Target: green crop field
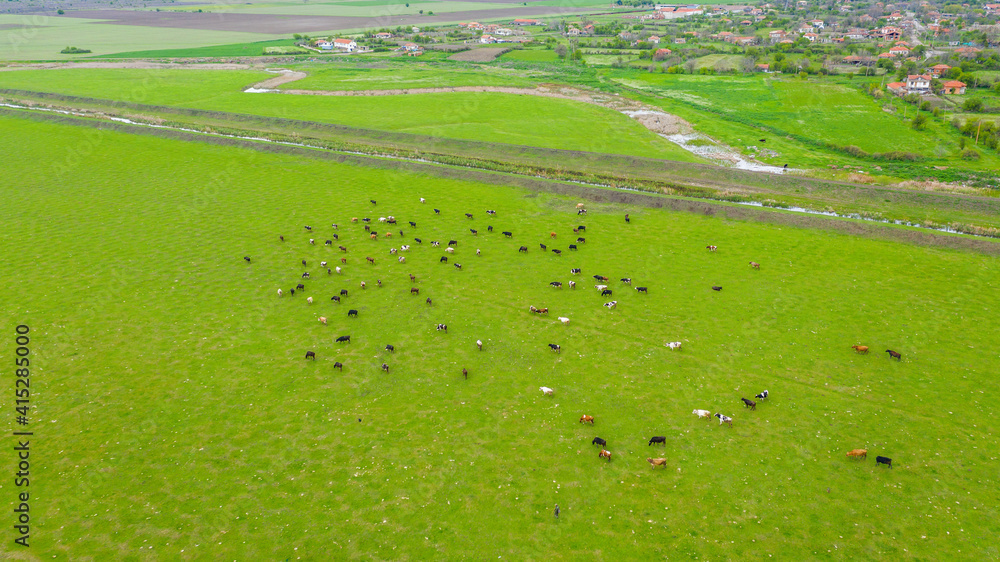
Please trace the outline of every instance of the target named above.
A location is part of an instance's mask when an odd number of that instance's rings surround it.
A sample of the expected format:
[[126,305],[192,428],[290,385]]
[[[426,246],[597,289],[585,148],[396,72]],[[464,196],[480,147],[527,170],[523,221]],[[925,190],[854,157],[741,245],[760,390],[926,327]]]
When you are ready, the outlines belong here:
[[[141,49],[172,50],[210,45],[231,44],[285,38],[269,34],[107,24],[91,19],[38,15],[26,16],[0,15],[0,42],[4,47],[0,54],[1,60],[75,60]],[[68,45],[91,50],[89,54],[72,55],[59,53]]]
[[699,161],[696,157],[653,133],[624,115],[599,107],[569,100],[495,93],[450,93],[385,96],[334,97],[243,93],[241,89],[272,74],[246,71],[87,69],[0,71],[0,87],[17,88],[145,103],[218,110],[308,120],[366,128],[398,131],[444,137],[616,154],[628,154],[684,161]]
[[557,55],[554,50],[523,49],[521,50],[513,50],[501,56],[501,60],[505,60],[531,62],[544,63],[555,62],[559,60]]
[[324,90],[376,90],[406,88],[433,88],[467,86],[533,87],[538,83],[522,76],[522,73],[485,66],[474,66],[455,68],[454,64],[447,67],[422,64],[394,64],[374,68],[352,64],[298,66],[294,68],[308,72],[307,78],[287,84],[282,88],[291,89]]
[[[35,557],[161,559],[544,559],[763,558],[996,559],[997,436],[989,421],[997,415],[997,258],[620,204],[588,204],[588,216],[576,216],[576,198],[408,172],[333,163],[311,158],[81,128],[0,116],[0,144],[4,157],[0,279],[7,289],[0,310],[9,337],[0,358],[13,363],[16,325],[30,327],[31,553]],[[732,428],[692,416],[695,407],[734,416]],[[386,239],[378,217],[396,216],[405,235]],[[600,297],[594,289],[593,274],[609,275],[613,297]],[[577,289],[549,287],[551,281],[570,282],[572,267],[583,268]],[[739,401],[765,389],[771,394],[750,412]],[[2,504],[12,513],[18,488],[8,479]],[[8,526],[4,556],[24,556]],[[598,459],[594,436],[607,439],[612,461]],[[430,247],[431,240],[458,240],[454,255]],[[403,264],[388,252],[401,244],[413,244]],[[848,461],[846,450],[868,448],[868,460]],[[351,217],[371,217],[375,241]],[[617,280],[622,276],[650,289],[643,295]],[[875,466],[876,454],[893,458],[893,469]],[[665,457],[666,468],[651,468],[646,457]],[[666,436],[666,447],[646,445],[653,435]],[[871,345],[872,354],[856,355],[850,345]],[[596,416],[593,427],[577,422],[582,413]],[[529,314],[528,305],[549,308],[549,315]],[[888,359],[886,348],[902,352],[902,362]],[[317,262],[343,267],[329,276]],[[21,430],[10,413],[5,431]],[[329,298],[346,288],[341,305]],[[540,252],[539,243],[565,252]]]
[[102,55],[94,58],[114,59],[119,58],[123,59],[156,58],[186,58],[242,56],[260,56],[267,47],[293,46],[295,41],[289,38],[245,43],[176,49],[153,50],[125,52]]

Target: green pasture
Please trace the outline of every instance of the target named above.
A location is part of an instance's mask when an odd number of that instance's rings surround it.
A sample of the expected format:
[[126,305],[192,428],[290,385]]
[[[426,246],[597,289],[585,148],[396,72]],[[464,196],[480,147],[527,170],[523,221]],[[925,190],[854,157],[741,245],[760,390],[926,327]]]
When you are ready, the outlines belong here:
[[101,56],[98,58],[120,58],[124,59],[153,58],[189,58],[241,56],[239,57],[260,56],[267,47],[293,46],[295,42],[293,38],[242,43],[175,49],[135,51],[116,53]]
[[627,154],[683,161],[699,161],[696,157],[651,132],[625,115],[599,107],[569,100],[510,94],[467,92],[386,96],[318,96],[242,93],[242,88],[273,75],[262,72],[192,70],[62,69],[0,72],[0,87],[34,90],[160,105],[189,107],[340,124],[365,128],[397,131],[444,137],[616,154]]
[[546,63],[555,62],[559,60],[557,55],[554,50],[525,49],[521,50],[513,50],[501,56],[500,59],[506,61],[514,61],[535,62]]
[[467,2],[459,1],[419,1],[413,2],[386,0],[380,1],[301,3],[269,3],[261,4],[253,3],[243,4],[197,5],[170,7],[169,11],[195,11],[200,10],[211,13],[265,14],[287,16],[344,16],[370,18],[375,17],[404,16],[414,16],[433,11],[436,15],[453,12],[511,8],[516,5],[508,3]]
[[[577,199],[433,176],[2,117],[0,142],[5,158],[0,249],[6,257],[0,315],[11,336],[0,357],[12,363],[14,326],[31,328],[31,554],[74,559],[550,559],[759,558],[996,559],[997,437],[988,421],[997,415],[996,281],[1000,262],[980,255],[615,204],[588,204],[588,216],[576,216]],[[398,218],[405,236],[373,241],[353,217],[370,217],[381,235],[387,214]],[[695,407],[734,416],[733,428],[694,418]],[[446,265],[430,240],[459,240]],[[551,289],[550,281],[569,282],[573,266],[583,268],[577,289]],[[749,412],[738,400],[766,389],[771,397]],[[593,274],[609,275],[612,298],[595,293]],[[613,461],[598,459],[593,437],[606,438]],[[846,450],[868,448],[868,460],[848,461]],[[405,265],[388,251],[412,243]],[[618,281],[621,276],[650,289],[644,296]],[[15,487],[8,481],[3,503],[12,513]],[[667,468],[651,469],[646,457],[667,457]],[[875,455],[893,457],[894,469],[875,466]],[[666,435],[667,447],[646,445],[652,435]],[[528,305],[550,308],[547,317],[529,314]],[[856,355],[850,345],[871,345],[872,354]],[[342,288],[350,292],[338,306],[329,299]],[[562,256],[540,251],[539,243],[565,250]],[[594,427],[579,424],[581,414],[596,416]],[[886,348],[902,352],[902,362],[888,359]],[[344,269],[328,276],[321,260]],[[667,341],[683,341],[680,352],[663,347]],[[10,539],[0,551],[18,555]]]
[[[236,32],[104,24],[102,20],[42,15],[0,15],[0,60],[73,60],[140,49],[153,50],[169,50],[221,44],[243,43],[281,38],[276,35]],[[90,54],[75,55],[59,54],[67,45],[92,50]],[[5,24],[19,27],[2,28]]]
[[524,73],[487,66],[478,65],[461,66],[451,65],[447,67],[417,63],[404,65],[396,64],[377,67],[354,64],[312,65],[296,67],[308,73],[306,78],[283,85],[284,89],[327,90],[374,90],[416,88],[433,88],[471,86],[486,86],[530,88],[536,86],[537,82],[523,76]]

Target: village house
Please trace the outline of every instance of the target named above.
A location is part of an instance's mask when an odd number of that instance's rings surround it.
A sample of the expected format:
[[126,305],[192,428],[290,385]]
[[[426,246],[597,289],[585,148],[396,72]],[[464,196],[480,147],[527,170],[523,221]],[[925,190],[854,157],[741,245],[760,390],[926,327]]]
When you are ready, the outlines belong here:
[[317,40],[314,44],[316,47],[322,50],[333,50],[333,43],[327,40]]
[[909,56],[910,50],[906,47],[901,45],[897,45],[889,49],[889,54],[890,52],[893,56],[904,57]]
[[653,35],[655,36],[652,36],[648,37],[646,41],[650,44],[654,45],[658,45],[660,41],[660,37]]
[[820,36],[815,33],[809,32],[810,33],[806,33],[802,36],[811,42],[815,42],[819,37]]
[[757,71],[765,73],[770,73],[769,67],[769,63],[760,63],[755,65],[755,67]]
[[948,81],[942,84],[942,93],[947,95],[952,94],[962,95],[966,93],[966,84],[962,82],[958,81]]
[[408,52],[414,52],[422,49],[420,46],[414,43],[410,42],[405,42],[401,47],[402,50]]
[[935,77],[939,77],[943,74],[952,68],[948,65],[942,64],[938,64],[931,67],[931,74]]
[[902,82],[892,82],[885,87],[891,92],[898,95],[904,95],[906,92],[906,84]]
[[983,6],[983,7],[987,15],[1000,14],[1000,4],[987,4]]
[[499,28],[494,31],[494,33],[498,36],[509,36],[513,35],[513,30],[506,28]]
[[339,49],[349,52],[354,52],[358,47],[357,43],[350,39],[346,39],[338,38],[333,40],[333,46]]
[[485,44],[487,44],[496,43],[496,39],[491,35],[484,33],[480,38],[479,42]]
[[932,79],[932,76],[926,75],[907,75],[906,88],[909,92],[928,92],[930,89],[930,83]]
[[809,21],[812,27],[819,29],[823,29],[825,28],[825,24],[823,20],[818,19],[814,19]]

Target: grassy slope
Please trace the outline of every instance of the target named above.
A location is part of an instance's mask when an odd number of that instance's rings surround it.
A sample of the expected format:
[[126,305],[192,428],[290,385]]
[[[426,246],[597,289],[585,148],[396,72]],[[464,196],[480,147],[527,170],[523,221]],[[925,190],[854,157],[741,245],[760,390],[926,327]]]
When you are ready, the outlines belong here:
[[[0,24],[14,24],[23,27],[0,29],[0,41],[5,47],[0,54],[1,60],[74,60],[105,54],[133,51],[138,48],[177,49],[201,46],[275,39],[280,36],[266,34],[103,24],[98,20],[52,16],[25,16],[0,15]],[[72,46],[92,50],[91,54],[65,55],[58,52],[67,46]]]
[[260,72],[226,71],[69,69],[65,70],[0,72],[0,86],[95,97],[274,116],[448,137],[556,148],[644,156],[696,162],[694,157],[623,115],[594,106],[567,100],[491,93],[456,93],[369,97],[331,97],[241,93],[242,88],[269,75]]
[[[996,436],[985,420],[996,416],[997,335],[991,328],[997,306],[997,259],[814,232],[645,209],[593,206],[584,220],[573,214],[574,200],[509,189],[191,144],[2,118],[0,140],[5,159],[0,250],[8,259],[0,277],[10,290],[0,303],[4,325],[30,324],[33,338],[33,422],[46,443],[32,472],[33,553],[80,558],[146,554],[170,559],[319,557],[436,558],[649,558],[676,555],[710,558],[837,552],[848,557],[995,558]],[[343,276],[305,281],[317,304],[274,293],[299,281],[300,261],[337,260],[338,251],[308,245],[302,224],[312,224],[320,240],[332,233],[329,223],[338,222],[349,260]],[[423,240],[400,266],[385,253],[400,240],[371,242],[348,218],[386,214],[417,222]],[[593,273],[632,277],[651,291],[643,297],[613,281],[619,308],[609,312],[590,286]],[[537,251],[538,241],[564,247],[581,221],[590,227],[580,251],[560,258]],[[426,241],[454,237],[463,271],[442,265]],[[733,429],[693,419],[691,408],[707,408],[736,416]],[[773,396],[755,412],[744,411],[737,400],[767,387]],[[580,289],[556,291],[547,282],[570,279],[569,267],[584,268]],[[605,464],[589,443],[594,435],[605,437],[617,458]],[[845,461],[843,451],[868,446],[868,462]],[[352,292],[343,305],[332,305],[327,296],[343,286]],[[668,469],[652,471],[644,458],[668,456]],[[515,232],[513,241],[484,231],[487,223]],[[874,454],[894,457],[894,470],[875,468]],[[667,435],[667,451],[646,446],[650,435]],[[529,316],[527,304],[551,307],[552,317]],[[420,297],[409,296],[410,272],[419,276]],[[875,353],[858,357],[848,347],[868,343]],[[582,412],[598,417],[593,429],[576,422]],[[685,350],[670,353],[662,343],[682,339]],[[901,350],[904,362],[888,361],[884,348]],[[347,332],[355,343],[338,346],[331,339]],[[551,399],[537,392],[543,383],[557,390]],[[302,360],[306,348],[318,352],[316,363]],[[563,344],[560,356],[544,347],[549,341]],[[447,336],[432,329],[436,322],[449,323]],[[359,308],[361,317],[347,321],[346,308]],[[750,258],[764,264],[758,273],[745,266]],[[555,502],[563,508],[558,523],[550,515]]]

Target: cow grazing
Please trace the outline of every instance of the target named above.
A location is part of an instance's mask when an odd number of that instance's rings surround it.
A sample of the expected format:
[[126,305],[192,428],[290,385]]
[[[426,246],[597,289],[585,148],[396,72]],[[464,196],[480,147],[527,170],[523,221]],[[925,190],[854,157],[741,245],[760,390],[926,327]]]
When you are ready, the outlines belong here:
[[385,363],[384,362],[381,366],[381,370],[387,373],[389,373],[389,365]]
[[305,288],[303,284],[300,283],[296,285],[296,289],[299,290],[304,290]]
[[384,236],[387,238],[391,238],[393,234],[391,233],[393,232],[386,232]]
[[867,455],[867,449],[856,449],[851,451],[847,452],[846,456],[849,458],[861,459],[865,459]]
[[301,278],[305,279],[309,279],[310,277],[310,273],[308,272],[304,272],[301,276]]
[[465,216],[470,219],[473,219],[473,215],[470,213],[465,213]]
[[467,381],[468,377],[468,370],[465,368],[463,368],[462,371],[463,376]]
[[662,466],[666,467],[667,459],[663,458],[647,458],[647,462],[649,462],[652,466],[654,468],[658,466]]
[[309,241],[309,242],[311,245],[315,245],[315,239],[310,238]]
[[649,441],[648,445],[650,446],[655,443],[661,443],[665,445],[666,440],[665,436],[653,436]]
[[578,237],[576,241],[578,242],[576,243],[586,243],[586,239],[582,237]]
[[570,323],[570,319],[565,317],[558,317],[558,319],[561,323],[566,324]]
[[414,240],[417,244],[418,243],[422,244],[422,240],[419,238],[414,238]]
[[371,221],[371,219],[367,217],[363,218],[362,217],[362,221],[366,223],[370,223]]
[[576,250],[578,249],[576,245],[575,244],[571,244],[568,246],[569,250],[577,251]]
[[713,245],[709,245],[705,247],[711,252],[715,252],[717,250],[717,246]]
[[318,320],[321,323],[325,325],[327,324],[327,318],[325,317],[319,317]]
[[252,263],[251,260],[252,259],[248,256],[244,256],[243,259],[248,263]]
[[326,240],[324,244],[326,246],[332,246],[332,240]]
[[760,268],[760,264],[756,262],[750,261],[748,265],[756,270],[759,270]]
[[414,228],[416,228],[416,223],[412,221],[408,221],[410,226]]
[[460,270],[462,269],[462,265],[458,263],[455,263],[453,264],[456,269]]
[[508,231],[503,231],[502,234],[507,238],[512,238],[513,235],[512,232]]
[[279,240],[283,242],[284,242],[284,238],[283,235],[279,235]]
[[604,304],[604,306],[610,309],[612,309],[616,308],[617,304],[617,301],[611,301],[609,302]]
[[560,288],[562,287],[562,283],[557,281],[555,282],[550,282],[549,285],[556,288]]
[[491,216],[495,216],[496,215],[496,211],[494,210],[486,210],[487,214]]
[[548,249],[547,248],[546,245],[540,243],[540,249],[544,251]]
[[551,396],[554,394],[554,390],[548,387],[543,386],[538,389],[546,396]]
[[348,313],[348,317],[357,317],[358,315],[358,311],[355,309],[350,309]]
[[625,216],[625,221],[626,223],[630,223],[630,218],[629,214],[626,213]]
[[476,251],[476,255],[479,256],[481,255],[481,253],[480,249],[477,248]]
[[454,253],[454,248],[450,247],[448,247],[444,250],[448,253]]
[[594,275],[593,278],[598,281],[605,282],[606,282],[610,279],[608,277],[600,275]]
[[327,262],[325,261],[321,261],[320,266],[324,268],[328,267],[327,266]]
[[335,270],[338,274],[342,274],[342,268],[336,265]]
[[584,225],[579,225],[576,230],[582,232],[586,231],[586,226]]
[[536,313],[538,312],[538,308],[532,305],[529,305],[529,312]]
[[576,282],[571,280],[567,282],[570,289],[575,289],[576,286]]
[[610,462],[612,457],[612,453],[611,452],[606,450],[603,450],[599,452],[599,458],[605,458]]
[[347,258],[345,257],[341,257],[340,260],[342,264],[346,264],[347,262]]
[[553,239],[557,237],[557,233],[555,232],[550,232],[550,239]]
[[366,284],[363,280],[361,283],[360,281],[360,286],[362,289],[366,289]]
[[388,352],[394,352],[394,346],[390,344],[388,344],[385,346],[385,350]]
[[307,297],[307,302],[308,304],[312,304],[313,303],[313,299],[310,295],[310,297]]
[[404,263],[406,262],[406,258],[403,256],[399,256],[397,260],[400,263]]
[[304,226],[305,230],[307,231],[311,231],[312,229],[312,227],[310,226]]
[[341,245],[337,247],[343,252],[347,252],[348,251],[346,247]]
[[711,412],[708,410],[695,409],[692,413],[700,418],[703,418],[707,420],[712,417]]
[[436,207],[434,210],[435,214],[439,215],[440,213],[440,209],[436,209]]
[[482,351],[483,342],[481,340],[477,340],[476,343],[479,350]]
[[343,369],[343,364],[340,362],[335,362],[333,366],[334,368],[339,369],[342,373]]
[[316,357],[314,352],[312,351],[307,351],[305,355],[305,359],[311,359],[315,360]]
[[769,394],[768,390],[765,390],[755,396],[755,398],[763,400],[768,398]]
[[592,445],[598,445],[602,447],[602,448],[606,447],[607,443],[606,440],[603,439],[599,437],[595,437],[592,441]]
[[412,274],[409,274],[409,275],[411,282],[415,282],[416,280],[416,276]]
[[641,293],[648,294],[648,290],[647,287],[635,287],[635,290],[639,293]]
[[724,422],[725,423],[732,427],[732,423],[733,419],[730,417],[723,415],[720,413],[716,413],[715,415],[719,420],[721,426]]
[[741,398],[741,399],[744,404],[744,406],[752,410],[756,410],[756,403],[753,401],[746,398]]
[[677,341],[679,342],[669,342],[664,345],[672,350],[677,350],[681,349],[682,345],[682,342]]
[[722,289],[722,287],[720,286],[712,286],[712,290],[717,291],[721,291]]
[[441,263],[448,263],[448,259],[447,256],[442,256],[439,261]]
[[869,350],[868,346],[855,345],[851,347],[857,352],[855,353],[863,354],[867,354]]
[[277,294],[279,297],[283,296],[283,293],[281,289],[280,288],[277,290]]
[[553,344],[551,343],[547,345],[551,350],[557,353],[561,353],[561,345],[557,344]]
[[594,417],[589,415],[583,414],[578,422],[582,423],[589,423],[594,424]]
[[887,349],[886,352],[889,354],[890,358],[896,358],[897,360],[901,360],[901,354],[898,352],[891,350]]
[[290,295],[294,297],[295,291],[294,287],[293,289],[290,289]]
[[630,285],[632,280],[630,279],[632,278],[621,278],[620,281],[625,284],[628,285]]
[[307,267],[307,261],[303,259],[301,262],[303,266],[303,267]]
[[397,253],[397,249],[391,247],[389,251],[390,255],[394,255]]
[[440,245],[440,241],[431,241],[432,248],[433,247],[439,247]]
[[613,292],[613,291],[609,289],[605,289],[601,291],[601,296],[612,296]]
[[343,296],[348,296],[348,290],[344,289],[343,289],[341,290],[340,291],[340,295]]
[[478,231],[475,229],[470,229],[470,233],[475,236],[476,235],[478,235]]
[[551,251],[557,255],[561,255],[561,250],[555,249],[554,249]]
[[370,200],[370,202],[372,205],[376,205],[377,204],[375,200]]
[[587,211],[586,209],[578,209],[577,213],[579,214],[577,215],[586,215]]
[[419,288],[415,288],[415,287],[410,289],[410,294],[413,295],[419,295]]
[[446,334],[448,329],[446,324],[437,324],[436,326],[436,330],[439,331],[444,331]]
[[887,457],[881,456],[877,456],[876,459],[876,464],[883,464],[887,465],[891,470],[892,467],[892,459]]
[[429,306],[432,305],[432,300],[429,296],[426,300],[426,304]]
[[597,285],[595,285],[595,289],[599,291],[603,291],[603,290],[607,289],[607,285],[599,284]]
[[518,251],[520,253],[527,253],[528,249],[526,246],[520,246],[520,247]]
[[375,259],[371,257],[366,257],[366,261],[372,265],[375,265]]
[[339,304],[341,300],[340,297],[335,295],[331,297],[331,301],[334,301],[338,303]]

